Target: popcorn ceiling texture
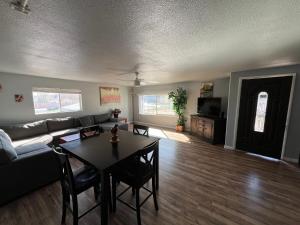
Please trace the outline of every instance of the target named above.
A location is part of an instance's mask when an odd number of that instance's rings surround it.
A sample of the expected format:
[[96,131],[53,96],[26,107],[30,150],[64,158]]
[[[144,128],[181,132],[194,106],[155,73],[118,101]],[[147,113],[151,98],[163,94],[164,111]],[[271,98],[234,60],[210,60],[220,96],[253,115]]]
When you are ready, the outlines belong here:
[[[67,79],[101,82],[110,82],[132,86],[132,82],[121,81],[116,74],[130,69],[139,64],[139,70],[148,72],[141,73],[141,78],[162,83],[178,82],[198,80],[209,80],[227,76],[233,71],[264,67],[294,64],[300,62],[300,41],[299,37],[300,29],[300,0],[266,0],[262,1],[254,0],[239,1],[235,0],[168,0],[101,0],[29,0],[31,14],[25,15],[11,9],[7,0],[2,0],[0,4],[0,71],[7,72]],[[123,75],[122,79],[133,79],[134,75]]]

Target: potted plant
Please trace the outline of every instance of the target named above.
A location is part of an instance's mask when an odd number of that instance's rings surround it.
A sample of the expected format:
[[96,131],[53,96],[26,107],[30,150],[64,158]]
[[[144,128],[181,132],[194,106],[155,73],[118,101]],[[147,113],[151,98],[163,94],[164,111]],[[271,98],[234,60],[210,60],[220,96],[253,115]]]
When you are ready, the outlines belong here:
[[113,110],[112,109],[112,113],[114,117],[114,118],[118,118],[118,116],[121,112],[121,110],[116,108]]
[[184,112],[186,107],[187,101],[187,91],[180,87],[176,91],[172,91],[168,94],[168,98],[172,100],[173,102],[173,108],[176,113],[178,116],[177,124],[176,127],[176,131],[183,132],[185,123]]

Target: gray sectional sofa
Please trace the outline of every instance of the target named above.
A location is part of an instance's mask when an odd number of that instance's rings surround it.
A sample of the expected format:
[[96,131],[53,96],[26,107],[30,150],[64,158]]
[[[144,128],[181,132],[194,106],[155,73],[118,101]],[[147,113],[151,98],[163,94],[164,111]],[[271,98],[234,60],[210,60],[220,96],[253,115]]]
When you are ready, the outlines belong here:
[[4,130],[10,137],[17,157],[11,161],[3,149],[0,149],[0,176],[1,180],[0,191],[0,205],[4,204],[22,195],[52,182],[58,179],[59,173],[56,159],[54,154],[51,149],[51,145],[59,143],[59,138],[63,136],[79,133],[80,128],[98,124],[103,131],[109,130],[117,123],[122,130],[128,130],[128,124],[124,123],[120,123],[117,119],[112,118],[110,113],[105,114],[84,116],[79,118],[70,118],[72,117],[62,118],[50,119],[33,122],[14,125],[0,125],[0,129]]

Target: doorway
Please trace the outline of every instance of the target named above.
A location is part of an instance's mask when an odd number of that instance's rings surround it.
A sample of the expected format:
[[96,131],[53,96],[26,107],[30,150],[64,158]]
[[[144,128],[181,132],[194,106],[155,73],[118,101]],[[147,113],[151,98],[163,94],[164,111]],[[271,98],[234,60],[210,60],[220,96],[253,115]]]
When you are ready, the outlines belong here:
[[289,109],[291,90],[293,80],[293,76],[281,76],[278,77],[246,79],[242,80],[241,86],[238,123],[237,131],[236,148],[241,150],[274,158],[281,159],[282,151],[285,136],[288,113]]

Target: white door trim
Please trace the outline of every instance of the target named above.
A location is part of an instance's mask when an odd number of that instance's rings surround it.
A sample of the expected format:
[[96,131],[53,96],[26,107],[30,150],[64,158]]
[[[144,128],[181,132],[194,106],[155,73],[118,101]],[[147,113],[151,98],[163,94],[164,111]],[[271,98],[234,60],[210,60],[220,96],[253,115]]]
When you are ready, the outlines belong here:
[[238,124],[239,116],[240,102],[241,94],[242,82],[243,80],[258,79],[281,77],[291,76],[292,78],[292,83],[290,92],[290,96],[288,108],[286,123],[285,127],[284,136],[281,153],[281,159],[285,158],[284,157],[285,150],[287,138],[287,134],[289,126],[291,112],[293,99],[294,95],[295,83],[296,77],[296,73],[291,73],[287,74],[269,75],[255,76],[241,77],[239,78],[238,89],[237,99],[236,112],[234,127],[234,137],[233,144],[234,144],[233,148],[236,149],[237,135]]

